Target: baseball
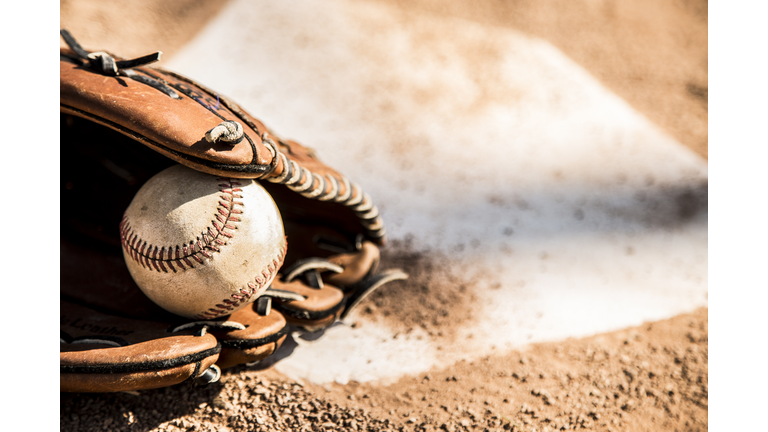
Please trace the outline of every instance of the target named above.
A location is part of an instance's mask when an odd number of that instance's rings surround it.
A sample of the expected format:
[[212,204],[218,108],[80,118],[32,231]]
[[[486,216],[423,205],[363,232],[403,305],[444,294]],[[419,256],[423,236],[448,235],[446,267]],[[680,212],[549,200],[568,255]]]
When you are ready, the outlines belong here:
[[141,187],[125,212],[120,228],[124,258],[133,280],[150,299],[168,311],[188,318],[206,320],[230,314],[253,301],[269,287],[284,259],[287,247],[281,216],[273,199],[263,187],[253,180],[224,178],[201,173],[179,164],[157,174]]

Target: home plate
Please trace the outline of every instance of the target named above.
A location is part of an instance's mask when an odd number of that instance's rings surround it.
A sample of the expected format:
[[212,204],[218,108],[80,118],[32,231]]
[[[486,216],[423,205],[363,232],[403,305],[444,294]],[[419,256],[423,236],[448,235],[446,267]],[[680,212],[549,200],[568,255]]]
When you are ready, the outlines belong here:
[[193,78],[231,97],[279,134],[317,149],[320,158],[361,185],[380,207],[390,242],[384,257],[397,257],[399,253],[416,253],[441,263],[420,280],[443,277],[446,267],[471,291],[473,318],[456,327],[450,343],[440,342],[419,326],[404,334],[388,321],[355,310],[345,323],[331,327],[318,337],[294,337],[289,354],[274,364],[281,373],[318,383],[389,380],[532,343],[585,336],[663,319],[707,305],[707,163],[667,135],[549,43],[508,29],[481,25],[460,19],[408,13],[378,3],[305,0],[291,3],[234,1],[164,66]]

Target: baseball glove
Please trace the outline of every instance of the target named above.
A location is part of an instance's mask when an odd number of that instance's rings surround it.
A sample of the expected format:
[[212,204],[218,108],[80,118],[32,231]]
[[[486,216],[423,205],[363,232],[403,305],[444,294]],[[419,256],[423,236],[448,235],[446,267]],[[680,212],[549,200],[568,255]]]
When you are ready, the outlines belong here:
[[[275,353],[293,330],[318,331],[344,317],[371,292],[389,281],[408,277],[399,270],[377,272],[380,246],[385,245],[385,231],[377,209],[368,194],[337,171],[322,163],[312,150],[293,141],[282,140],[230,99],[178,74],[147,65],[160,59],[160,52],[128,61],[108,53],[85,51],[65,29],[60,34],[69,47],[60,50],[61,244],[61,311],[60,390],[68,392],[105,392],[160,388],[193,379],[198,385],[217,381],[223,368],[258,362]],[[150,301],[135,284],[126,268],[121,248],[128,246],[119,228],[123,213],[140,187],[156,173],[177,163],[214,176],[257,180],[272,195],[282,215],[289,248],[283,265],[271,286],[256,300],[239,309],[223,303],[210,311],[210,320],[194,321],[169,313]]]

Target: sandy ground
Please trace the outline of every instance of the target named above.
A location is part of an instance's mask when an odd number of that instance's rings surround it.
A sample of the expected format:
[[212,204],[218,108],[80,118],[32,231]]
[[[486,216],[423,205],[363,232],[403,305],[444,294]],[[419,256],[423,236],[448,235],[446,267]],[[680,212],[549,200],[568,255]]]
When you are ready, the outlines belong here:
[[[708,310],[699,309],[689,314],[597,336],[533,345],[433,369],[393,380],[318,385],[284,375],[271,366],[261,370],[239,368],[225,373],[221,383],[202,390],[184,386],[132,394],[101,395],[61,394],[61,430],[297,430],[301,429],[352,430],[567,430],[580,428],[600,430],[707,430],[708,402]],[[549,41],[645,116],[702,157],[707,158],[707,2],[653,2],[642,7],[630,2],[552,2],[495,4],[469,8],[468,2],[440,3],[425,1],[396,3],[386,1],[386,5],[423,13],[471,20],[485,26],[508,27]],[[132,2],[130,8],[93,1],[61,1],[61,22],[87,47],[109,46],[111,51],[129,56],[161,50],[171,59],[226,2],[172,2],[170,6],[154,1]],[[460,343],[461,320],[472,320],[472,312],[456,306],[472,302],[473,293],[461,284],[423,285],[425,289],[415,297],[419,306],[393,315],[391,311],[404,291],[403,285],[378,293],[358,315],[357,326],[384,322],[401,329],[405,337],[414,327],[434,338],[438,348],[453,349]],[[403,260],[422,267],[439,265],[432,259],[388,254],[389,266]],[[707,201],[695,195],[684,198],[697,213]],[[706,196],[706,184],[698,190]]]
[[370,430],[426,431],[501,430],[524,431],[585,430],[642,431],[652,430],[707,431],[708,413],[708,318],[706,308],[693,313],[612,333],[582,339],[529,346],[526,350],[488,356],[474,362],[461,362],[450,368],[404,378],[389,385],[351,383],[347,385],[313,385],[289,379],[273,370],[259,371],[237,367],[223,376],[221,382],[202,389],[184,385],[133,394],[61,394],[61,430],[169,431]]

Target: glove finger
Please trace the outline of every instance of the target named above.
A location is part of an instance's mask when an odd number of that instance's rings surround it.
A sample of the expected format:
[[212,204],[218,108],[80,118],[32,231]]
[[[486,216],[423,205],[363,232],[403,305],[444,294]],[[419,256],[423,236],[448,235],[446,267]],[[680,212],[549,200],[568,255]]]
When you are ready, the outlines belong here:
[[[289,272],[285,270],[292,267],[298,262],[313,258],[321,258],[342,268],[336,275],[329,272],[322,273],[324,280],[346,291],[346,287],[353,285],[374,274],[380,261],[380,252],[378,247],[372,242],[365,240],[359,235],[347,233],[328,226],[309,223],[288,219],[280,207],[283,216],[285,232],[290,246],[287,253],[281,273],[286,276]],[[276,200],[279,206],[283,204]]]
[[[70,50],[62,49],[60,53],[60,111],[82,117],[133,136],[136,140],[152,148],[177,162],[214,175],[229,175],[238,171],[247,173],[246,177],[254,178],[268,171],[272,163],[271,152],[264,146],[259,133],[246,124],[223,103],[223,96],[207,92],[190,80],[156,69],[136,67],[125,76],[105,78],[101,73],[95,73]],[[206,139],[206,135],[226,121],[237,121],[244,130],[233,140]],[[103,96],[120,94],[124,97],[105,100]],[[177,115],[158,115],[163,112],[172,112]],[[154,87],[154,83],[160,84],[164,87]]]
[[331,325],[339,318],[344,306],[344,293],[338,288],[328,285],[317,288],[311,287],[299,280],[284,282],[274,280],[271,288],[266,291],[264,295],[272,297],[274,308],[284,315],[288,323],[310,332],[318,331]]
[[285,317],[279,312],[271,309],[271,298],[264,297],[258,299],[252,304],[230,315],[227,320],[242,324],[245,328],[241,330],[222,331],[214,329],[210,330],[220,341],[222,349],[217,365],[223,369],[229,368],[237,365],[258,362],[268,357],[278,350],[286,338],[288,324]]
[[364,241],[360,249],[354,252],[346,253],[330,256],[327,261],[338,265],[343,268],[342,272],[334,274],[328,274],[324,276],[324,280],[333,285],[340,287],[346,292],[352,289],[355,285],[364,280],[372,277],[376,271],[380,260],[380,253],[378,247],[368,241]]
[[[190,331],[171,333],[166,323],[130,319],[106,314],[62,300],[60,306],[61,321],[60,368],[60,392],[109,392],[160,388],[180,383],[189,379],[204,377],[208,371],[218,359],[221,348],[213,335]],[[214,378],[218,379],[218,373],[213,373]]]

